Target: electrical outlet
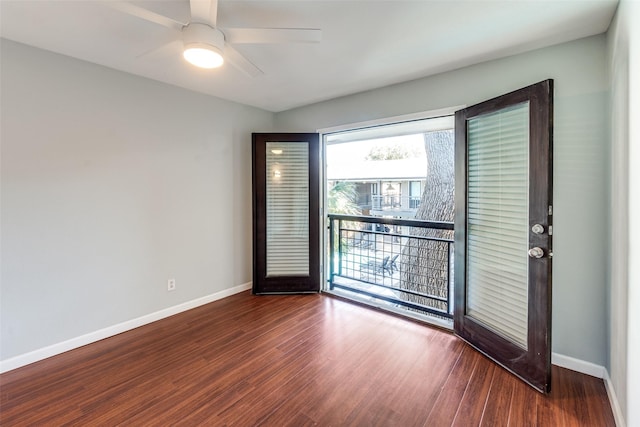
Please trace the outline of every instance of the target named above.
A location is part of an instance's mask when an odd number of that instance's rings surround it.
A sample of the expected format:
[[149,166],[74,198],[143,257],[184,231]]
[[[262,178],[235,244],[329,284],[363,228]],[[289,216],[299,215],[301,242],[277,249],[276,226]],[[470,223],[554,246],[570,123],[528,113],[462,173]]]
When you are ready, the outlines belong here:
[[168,281],[167,290],[170,291],[174,291],[176,288],[176,283],[175,279],[169,279]]

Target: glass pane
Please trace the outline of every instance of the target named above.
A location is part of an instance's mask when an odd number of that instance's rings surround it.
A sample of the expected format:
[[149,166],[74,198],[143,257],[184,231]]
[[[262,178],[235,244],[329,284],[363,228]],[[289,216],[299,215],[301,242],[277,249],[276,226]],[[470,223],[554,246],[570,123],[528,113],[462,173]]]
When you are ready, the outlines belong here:
[[490,329],[522,347],[527,349],[528,291],[528,259],[529,141],[529,103],[523,103],[497,112],[477,117],[468,121],[467,282],[467,314]]
[[266,196],[267,206],[267,276],[309,276],[309,147],[307,142],[266,142],[267,192]]
[[419,181],[411,181],[410,184],[410,196],[414,197],[421,196],[422,192],[421,191],[421,182]]

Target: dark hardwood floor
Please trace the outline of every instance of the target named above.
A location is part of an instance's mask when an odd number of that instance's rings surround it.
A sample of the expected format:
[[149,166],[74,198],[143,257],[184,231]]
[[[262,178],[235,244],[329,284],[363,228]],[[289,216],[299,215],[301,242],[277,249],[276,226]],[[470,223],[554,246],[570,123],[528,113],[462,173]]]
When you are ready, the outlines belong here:
[[300,426],[314,425],[325,426],[614,426],[614,422],[602,380],[554,366],[551,395],[542,396],[449,333],[323,295],[253,296],[248,293],[239,294],[25,367],[0,375],[1,426],[115,425]]

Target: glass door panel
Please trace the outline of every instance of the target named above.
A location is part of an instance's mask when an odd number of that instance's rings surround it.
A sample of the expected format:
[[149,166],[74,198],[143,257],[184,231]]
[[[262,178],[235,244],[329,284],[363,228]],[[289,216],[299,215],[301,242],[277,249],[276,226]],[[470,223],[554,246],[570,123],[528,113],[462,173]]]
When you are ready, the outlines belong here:
[[529,127],[529,103],[523,103],[495,112],[476,117],[468,121],[467,230],[467,315],[525,349],[527,348],[528,235]]
[[309,148],[307,142],[266,142],[267,190],[267,277],[291,275],[309,275]]

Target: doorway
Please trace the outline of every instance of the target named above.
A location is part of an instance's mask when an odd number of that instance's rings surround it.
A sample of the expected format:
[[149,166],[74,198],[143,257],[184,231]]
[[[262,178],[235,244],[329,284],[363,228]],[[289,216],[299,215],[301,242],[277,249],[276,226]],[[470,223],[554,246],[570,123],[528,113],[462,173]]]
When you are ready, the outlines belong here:
[[326,255],[326,290],[341,296],[452,329],[453,295],[454,158],[454,121],[453,114],[416,120],[390,123],[324,134],[326,207],[328,228]]

